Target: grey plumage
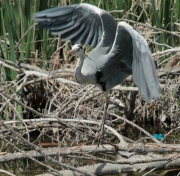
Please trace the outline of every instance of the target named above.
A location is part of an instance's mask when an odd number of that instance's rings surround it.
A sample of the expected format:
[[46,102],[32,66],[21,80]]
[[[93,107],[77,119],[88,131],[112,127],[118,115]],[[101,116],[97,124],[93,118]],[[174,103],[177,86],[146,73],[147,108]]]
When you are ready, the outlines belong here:
[[[61,34],[61,40],[71,40],[72,43],[77,43],[79,42],[83,45],[87,45],[96,46],[85,60],[83,54],[75,56],[80,56],[75,73],[76,80],[81,83],[85,83],[85,82],[94,84],[100,87],[104,92],[108,92],[112,88],[118,84],[122,84],[128,75],[133,74],[133,79],[140,91],[144,96],[147,102],[151,102],[153,99],[157,99],[159,96],[159,85],[156,73],[156,68],[147,43],[143,37],[129,25],[125,22],[121,22],[117,24],[111,15],[105,11],[93,5],[82,3],[84,4],[71,5],[63,7],[58,7],[38,12],[34,14],[34,20],[40,23],[45,28],[49,29],[53,35]],[[78,46],[74,47],[77,51]]]

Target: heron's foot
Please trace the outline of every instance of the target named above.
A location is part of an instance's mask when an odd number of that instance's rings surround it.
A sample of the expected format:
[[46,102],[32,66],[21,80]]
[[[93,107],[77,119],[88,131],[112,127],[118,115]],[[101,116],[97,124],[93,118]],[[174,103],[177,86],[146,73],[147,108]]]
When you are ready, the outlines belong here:
[[101,124],[99,131],[96,138],[98,139],[98,148],[101,143],[102,143],[104,134],[104,126],[105,125]]

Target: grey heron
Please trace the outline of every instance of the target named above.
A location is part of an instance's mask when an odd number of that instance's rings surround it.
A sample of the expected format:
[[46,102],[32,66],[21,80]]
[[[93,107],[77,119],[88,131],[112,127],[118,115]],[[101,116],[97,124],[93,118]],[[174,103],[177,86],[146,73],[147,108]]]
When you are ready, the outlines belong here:
[[[108,12],[90,4],[82,3],[79,4],[57,7],[38,12],[34,14],[34,20],[40,23],[42,27],[49,29],[52,35],[59,35],[62,41],[70,40],[74,45],[69,53],[78,57],[78,62],[76,66],[75,73],[76,81],[80,83],[90,83],[96,85],[104,92],[106,101],[101,125],[99,135],[98,145],[100,140],[103,135],[104,127],[108,104],[108,93],[113,87],[124,82],[127,77],[132,74],[134,83],[135,83],[139,90],[145,98],[147,102],[151,102],[159,97],[159,86],[155,64],[152,58],[150,50],[146,41],[142,35],[141,35],[128,24],[126,22],[122,21],[117,24],[113,17]],[[87,46],[85,45],[96,46],[85,59],[83,48],[81,45]],[[75,43],[82,43],[78,44]]]

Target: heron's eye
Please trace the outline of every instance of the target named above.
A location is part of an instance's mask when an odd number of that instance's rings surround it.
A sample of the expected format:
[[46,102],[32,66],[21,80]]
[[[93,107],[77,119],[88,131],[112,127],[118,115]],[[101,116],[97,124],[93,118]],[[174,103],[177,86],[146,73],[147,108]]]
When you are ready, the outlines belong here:
[[81,49],[79,48],[76,50],[79,51]]

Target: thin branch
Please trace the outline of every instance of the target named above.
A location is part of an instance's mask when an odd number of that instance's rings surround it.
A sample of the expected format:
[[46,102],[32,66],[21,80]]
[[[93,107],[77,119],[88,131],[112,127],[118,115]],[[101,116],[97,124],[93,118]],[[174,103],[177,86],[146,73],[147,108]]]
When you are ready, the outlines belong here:
[[119,119],[123,120],[132,126],[133,126],[141,131],[145,134],[156,143],[158,144],[162,143],[160,141],[156,139],[148,132],[134,123],[124,118],[113,113],[109,113],[109,114],[114,116]]
[[55,164],[64,168],[70,169],[70,170],[78,172],[82,174],[86,174],[87,175],[92,176],[92,174],[88,174],[84,171],[71,166],[64,163],[59,162],[56,160],[55,160],[51,157],[47,155],[46,154],[43,150],[43,149],[30,142],[24,138],[20,135],[7,125],[5,123],[1,122],[2,125],[10,131],[11,131],[13,135],[14,135],[20,139],[30,147],[32,148],[41,154],[42,156]]

